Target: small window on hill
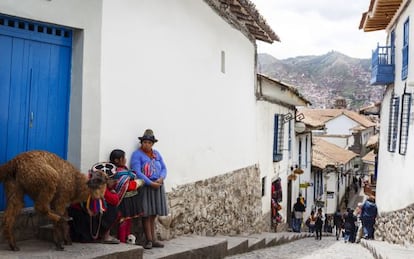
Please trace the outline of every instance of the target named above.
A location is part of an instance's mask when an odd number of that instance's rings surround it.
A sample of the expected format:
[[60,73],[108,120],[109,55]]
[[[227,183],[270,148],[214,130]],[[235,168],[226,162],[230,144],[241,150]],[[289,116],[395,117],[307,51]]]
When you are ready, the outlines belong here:
[[221,71],[224,75],[225,71],[225,60],[226,62],[225,57],[225,51],[221,51]]

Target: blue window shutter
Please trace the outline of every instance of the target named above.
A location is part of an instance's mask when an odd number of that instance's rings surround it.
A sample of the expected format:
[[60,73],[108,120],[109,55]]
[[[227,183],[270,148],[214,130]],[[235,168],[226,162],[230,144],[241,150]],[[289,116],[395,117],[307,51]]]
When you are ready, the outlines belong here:
[[282,159],[282,155],[283,135],[281,130],[283,129],[283,125],[282,118],[283,120],[283,115],[279,114],[275,114],[274,119],[274,136],[273,155],[273,160],[274,162],[281,161]]
[[402,79],[403,80],[407,79],[408,72],[409,52],[409,19],[408,17],[404,24],[403,36],[403,40],[402,59],[402,69],[401,73]]
[[391,64],[395,64],[395,32],[394,29],[391,33],[390,46],[391,44]]
[[273,161],[279,161],[277,160],[278,150],[278,127],[279,121],[278,119],[279,115],[277,114],[275,114],[274,119],[274,137],[273,154]]

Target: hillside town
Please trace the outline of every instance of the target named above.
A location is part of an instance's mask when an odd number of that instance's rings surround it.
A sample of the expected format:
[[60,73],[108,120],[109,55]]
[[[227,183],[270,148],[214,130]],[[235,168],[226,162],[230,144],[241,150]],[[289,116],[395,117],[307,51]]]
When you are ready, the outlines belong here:
[[[410,157],[414,150],[414,142],[409,138],[414,120],[412,96],[414,88],[409,42],[414,26],[409,26],[414,3],[407,0],[366,0],[367,11],[361,14],[359,30],[367,32],[386,31],[385,45],[373,46],[370,72],[366,75],[370,85],[351,100],[328,87],[339,79],[323,78],[326,88],[311,87],[305,91],[302,79],[283,78],[259,69],[257,43],[280,44],[279,36],[250,0],[137,1],[79,0],[22,0],[18,2],[0,0],[0,200],[0,258],[304,258],[409,258],[414,257],[414,177]],[[364,105],[357,109],[349,103],[359,99]],[[358,69],[357,78],[365,76]]]

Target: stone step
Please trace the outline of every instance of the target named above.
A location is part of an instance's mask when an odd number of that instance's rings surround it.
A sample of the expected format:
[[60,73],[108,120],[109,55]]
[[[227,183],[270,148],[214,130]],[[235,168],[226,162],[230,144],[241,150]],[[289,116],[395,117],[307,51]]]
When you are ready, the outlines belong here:
[[259,237],[251,236],[253,237],[248,237],[248,251],[252,251],[264,248],[266,247],[266,239],[263,237]]
[[227,252],[226,256],[230,256],[234,255],[248,252],[249,247],[248,244],[248,240],[246,237],[230,236],[222,236],[222,238],[227,240]]
[[37,238],[41,240],[52,242],[53,242],[53,224],[48,224],[40,226],[37,234]]
[[393,259],[405,259],[414,257],[414,244],[408,244],[404,246],[403,245],[391,244],[385,241],[369,240],[361,239],[361,245],[368,249],[375,258],[384,259],[392,258]]
[[[165,248],[154,248],[150,250],[144,249],[141,246],[124,244],[112,245],[96,243],[75,243],[71,246],[65,246],[65,251],[56,251],[53,242],[36,239],[36,240],[19,241],[17,244],[22,250],[18,252],[11,252],[6,243],[0,244],[0,258],[9,258],[13,259],[34,257],[49,258],[120,258],[142,258],[146,259],[159,258],[179,259],[184,258],[223,258],[227,256],[233,256],[255,250],[286,243],[313,235],[309,233],[297,233],[287,232],[269,233],[268,232],[244,236],[220,236],[210,237],[193,235],[177,237],[164,242]],[[41,228],[45,233],[44,239],[50,240],[52,231],[52,225],[45,225]]]
[[164,248],[155,248],[148,250],[144,250],[143,259],[155,258],[182,259],[199,258],[224,258],[227,254],[227,242],[226,238],[216,237],[194,236],[182,236],[163,242],[165,246]]
[[74,243],[69,246],[65,246],[64,251],[56,251],[55,246],[52,242],[35,239],[30,239],[32,240],[18,241],[17,244],[20,249],[21,250],[16,252],[9,249],[8,245],[4,243],[0,244],[0,258],[14,259],[31,258],[70,258],[85,259],[89,258],[114,259],[139,259],[143,258],[143,249],[141,246],[124,244],[111,245],[98,243]]

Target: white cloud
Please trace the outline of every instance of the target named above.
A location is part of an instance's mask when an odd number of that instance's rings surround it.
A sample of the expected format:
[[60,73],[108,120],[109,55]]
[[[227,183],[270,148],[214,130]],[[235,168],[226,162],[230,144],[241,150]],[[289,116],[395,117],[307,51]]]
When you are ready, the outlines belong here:
[[281,39],[281,42],[276,42],[272,44],[258,42],[258,53],[267,53],[279,59],[304,55],[317,55],[324,54],[332,50],[338,51],[352,57],[363,58],[371,58],[371,52],[376,46],[378,42],[382,45],[384,44],[386,35],[384,31],[374,32],[364,32],[358,29],[360,20],[363,12],[367,11],[369,6],[369,0],[356,0],[352,1],[346,0],[251,0],[270,26]]

